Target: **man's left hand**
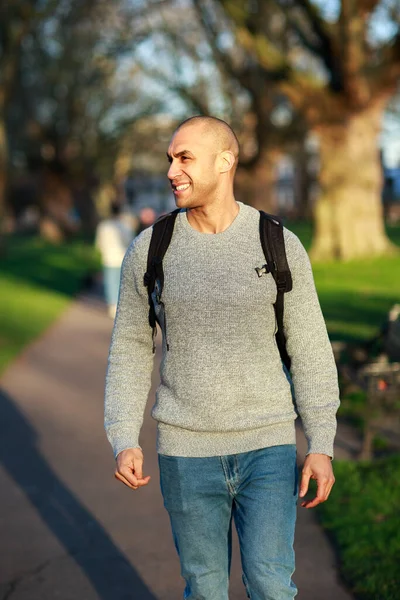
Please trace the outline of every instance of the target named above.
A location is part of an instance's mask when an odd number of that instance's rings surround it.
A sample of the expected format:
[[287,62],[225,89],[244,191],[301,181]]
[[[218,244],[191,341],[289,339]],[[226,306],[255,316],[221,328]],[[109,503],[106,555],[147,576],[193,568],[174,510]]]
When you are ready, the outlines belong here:
[[332,466],[331,458],[327,455],[314,453],[307,455],[302,471],[302,475],[299,495],[302,499],[307,493],[310,479],[315,479],[317,482],[317,494],[314,499],[302,502],[300,506],[307,508],[312,508],[327,500],[330,494],[332,488],[335,482]]

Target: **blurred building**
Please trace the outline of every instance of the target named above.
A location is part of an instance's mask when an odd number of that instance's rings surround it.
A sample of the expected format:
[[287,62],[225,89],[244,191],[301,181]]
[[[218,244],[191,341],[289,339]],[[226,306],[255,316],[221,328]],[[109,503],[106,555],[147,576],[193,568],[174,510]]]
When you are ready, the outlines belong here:
[[400,167],[392,168],[383,167],[384,181],[383,192],[382,194],[386,221],[391,224],[396,224],[400,222]]
[[124,184],[125,198],[132,211],[137,214],[144,208],[151,208],[158,214],[171,211],[176,208],[174,198],[169,181],[166,174],[159,174],[150,172],[143,170],[136,170],[130,172],[126,178]]
[[388,168],[384,167],[384,185],[383,194],[385,199],[387,198],[393,201],[400,201],[400,167],[396,168]]

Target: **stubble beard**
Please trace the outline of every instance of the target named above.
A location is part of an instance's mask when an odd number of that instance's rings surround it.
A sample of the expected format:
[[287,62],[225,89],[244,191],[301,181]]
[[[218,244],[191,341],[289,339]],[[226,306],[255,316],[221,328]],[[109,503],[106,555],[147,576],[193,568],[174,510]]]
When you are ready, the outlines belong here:
[[200,208],[208,204],[211,204],[216,197],[216,191],[217,187],[214,183],[196,184],[196,189],[194,189],[194,185],[191,181],[190,193],[187,198],[182,198],[180,203],[178,197],[176,202],[177,206],[181,208],[192,209]]

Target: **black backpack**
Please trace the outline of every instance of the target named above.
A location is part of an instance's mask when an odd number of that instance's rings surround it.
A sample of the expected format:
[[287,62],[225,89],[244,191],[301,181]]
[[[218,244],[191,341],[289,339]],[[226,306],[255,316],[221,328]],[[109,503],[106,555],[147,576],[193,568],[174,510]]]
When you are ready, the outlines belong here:
[[[281,359],[289,372],[291,361],[286,349],[286,341],[283,328],[284,294],[292,290],[292,278],[287,261],[284,242],[282,221],[277,217],[260,211],[260,239],[267,264],[260,268],[256,268],[259,278],[264,273],[271,273],[277,285],[277,297],[274,306],[277,325],[276,340]],[[157,321],[166,334],[165,310],[161,299],[164,281],[164,276],[162,262],[171,240],[177,215],[181,209],[177,209],[172,212],[162,216],[154,224],[148,253],[147,268],[144,278],[144,284],[147,288],[149,301],[149,323],[153,331],[153,352],[155,352],[155,345],[154,341],[157,328]],[[158,318],[155,309],[155,302],[160,306]],[[169,350],[169,345],[166,339],[167,350]]]

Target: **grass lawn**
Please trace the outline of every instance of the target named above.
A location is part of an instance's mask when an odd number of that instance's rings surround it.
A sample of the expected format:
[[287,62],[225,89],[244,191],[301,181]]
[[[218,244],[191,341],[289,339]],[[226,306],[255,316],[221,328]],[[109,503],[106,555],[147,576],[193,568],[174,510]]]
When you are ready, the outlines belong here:
[[[400,301],[400,255],[388,258],[380,258],[352,261],[344,263],[313,264],[313,270],[317,289],[331,340],[360,341],[373,337],[377,332],[385,319],[388,311],[393,304]],[[299,236],[306,248],[310,246],[312,234],[311,225],[306,223],[288,223],[287,227]],[[387,232],[391,240],[400,246],[400,227],[390,227]]]
[[85,276],[90,272],[99,268],[98,256],[91,246],[79,241],[55,246],[39,238],[25,237],[8,238],[5,253],[0,260],[0,371],[22,350],[25,345],[39,335],[60,315],[72,298],[81,288]]
[[330,535],[339,551],[342,574],[356,597],[363,600],[395,600],[399,599],[400,573],[400,515],[399,511],[400,501],[400,455],[369,463],[335,462],[336,483],[332,491],[329,501],[318,507],[318,513],[323,525]]
[[[338,462],[334,463],[336,482],[329,500],[317,509],[322,524],[329,534],[338,551],[342,574],[354,595],[361,600],[395,600],[399,599],[400,573],[400,455],[368,463]],[[355,261],[346,263],[314,264],[313,269],[319,296],[331,339],[362,341],[374,336],[384,321],[390,306],[400,302],[400,256],[396,257]],[[361,416],[366,394],[361,391],[344,400],[339,414],[349,414],[353,419],[358,410]],[[288,224],[288,228],[294,231],[308,249],[311,242],[311,228],[309,224]],[[388,228],[388,234],[392,241],[400,246],[400,227]]]

